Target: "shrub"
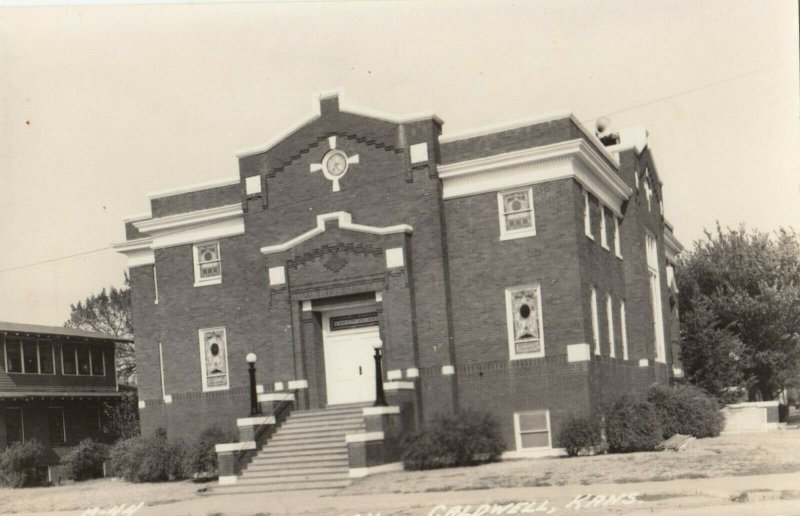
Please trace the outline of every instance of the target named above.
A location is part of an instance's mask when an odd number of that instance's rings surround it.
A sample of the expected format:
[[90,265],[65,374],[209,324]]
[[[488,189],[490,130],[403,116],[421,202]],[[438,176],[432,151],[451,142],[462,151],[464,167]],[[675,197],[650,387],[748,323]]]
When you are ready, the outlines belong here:
[[637,400],[628,396],[621,396],[612,405],[605,410],[605,419],[608,450],[613,453],[624,453],[638,451],[653,451],[661,441],[662,437],[657,414],[654,408],[650,403]]
[[562,423],[562,427],[559,436],[559,446],[565,449],[569,456],[578,456],[581,452],[589,454],[602,450],[603,446],[603,442],[600,425],[595,418],[583,416],[571,416]]
[[235,442],[237,440],[235,435],[230,432],[223,431],[218,426],[211,426],[204,429],[190,448],[188,449],[186,457],[186,472],[194,476],[203,477],[213,477],[217,476],[217,455],[215,451],[215,445],[219,443]]
[[498,460],[504,448],[497,421],[488,413],[467,410],[451,415],[437,416],[425,430],[404,439],[402,445],[403,449],[402,460],[406,469],[412,470],[471,465]]
[[152,436],[144,437],[136,437],[118,441],[110,452],[112,474],[132,482],[154,482],[183,479],[186,475],[184,465],[186,453],[185,446],[180,442],[169,443],[166,433],[163,429],[159,429]]
[[679,385],[672,387],[661,385],[653,385],[648,392],[648,401],[653,404],[659,418],[662,434],[665,439],[677,434],[691,435],[698,438],[717,436],[722,430],[724,421],[716,400],[700,388],[690,385]]
[[17,488],[32,484],[36,477],[35,466],[44,458],[45,450],[41,443],[35,440],[31,440],[23,443],[14,443],[5,450],[0,453],[0,485]]
[[103,463],[108,457],[108,450],[106,446],[91,439],[87,438],[80,442],[79,445],[66,456],[63,461],[71,478],[78,481],[102,476],[102,467]]

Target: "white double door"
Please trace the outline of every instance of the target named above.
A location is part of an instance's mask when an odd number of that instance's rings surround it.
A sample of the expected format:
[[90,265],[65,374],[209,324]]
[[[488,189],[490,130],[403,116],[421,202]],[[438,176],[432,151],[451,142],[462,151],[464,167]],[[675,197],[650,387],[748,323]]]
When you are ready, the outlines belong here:
[[[349,329],[331,330],[330,319],[343,313],[323,313],[323,341],[328,405],[375,401],[375,377],[374,346],[380,341],[378,325]],[[353,314],[352,310],[346,314]]]

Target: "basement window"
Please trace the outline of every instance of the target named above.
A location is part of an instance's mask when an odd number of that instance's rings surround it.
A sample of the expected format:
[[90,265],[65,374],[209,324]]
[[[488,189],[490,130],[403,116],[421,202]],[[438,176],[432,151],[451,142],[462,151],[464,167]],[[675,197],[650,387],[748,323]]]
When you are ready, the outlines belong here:
[[514,424],[516,447],[517,450],[524,450],[548,448],[552,447],[550,427],[550,418],[548,410],[514,412]]

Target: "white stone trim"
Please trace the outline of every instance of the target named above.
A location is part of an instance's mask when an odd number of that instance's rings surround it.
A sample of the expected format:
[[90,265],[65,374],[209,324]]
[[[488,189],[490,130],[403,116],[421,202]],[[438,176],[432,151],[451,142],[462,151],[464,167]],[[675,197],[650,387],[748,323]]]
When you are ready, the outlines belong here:
[[335,92],[327,93],[319,93],[312,95],[312,108],[310,113],[299,123],[278,135],[267,143],[236,151],[235,155],[240,158],[262,153],[267,151],[304,126],[312,122],[321,116],[320,107],[320,100],[332,97],[339,97],[339,111],[387,121],[400,124],[416,121],[431,119],[440,125],[445,123],[432,112],[427,112],[408,115],[397,115],[375,110],[347,105],[343,103],[344,90],[340,89]]
[[256,387],[256,392],[257,394],[261,394],[264,393],[264,386],[260,384],[257,384]]
[[144,213],[139,214],[126,216],[121,219],[125,223],[131,222],[135,222],[147,219],[152,218],[151,213],[148,212]]
[[417,368],[410,368],[406,370],[406,378],[418,378],[419,376],[419,369]]
[[219,485],[233,485],[237,483],[239,478],[235,475],[229,475],[227,476],[219,476],[218,479]]
[[237,418],[237,427],[255,426],[266,425],[276,425],[276,420],[274,416],[265,416],[261,417]]
[[779,400],[771,400],[773,401],[750,402],[745,402],[727,405],[722,408],[731,408],[735,409],[742,408],[759,408],[778,407],[780,403]]
[[412,233],[413,227],[407,224],[402,224],[385,227],[377,227],[352,223],[352,217],[348,212],[339,211],[316,216],[317,222],[316,227],[289,240],[282,243],[269,246],[260,247],[261,254],[271,254],[285,251],[324,232],[325,230],[325,223],[329,221],[338,221],[338,225],[340,229],[360,232],[378,235],[385,235],[401,233]]
[[293,393],[285,392],[275,392],[271,393],[266,393],[258,395],[258,402],[283,401],[295,401],[295,397]]
[[313,311],[312,301],[308,300],[304,300],[301,304],[301,311],[304,312],[309,312]]
[[673,367],[672,369],[674,378],[675,377],[677,377],[679,378],[684,376],[684,373],[682,368],[677,367]]
[[393,268],[400,268],[404,267],[404,257],[403,248],[399,247],[395,248],[390,248],[385,250],[386,267],[390,269]]
[[160,198],[188,193],[200,191],[227,186],[241,183],[239,177],[234,178],[229,178],[212,180],[185,186],[179,187],[148,193],[146,195],[150,200]]
[[585,343],[579,344],[572,344],[567,346],[567,358],[568,362],[579,362],[590,361],[591,357],[591,348],[589,344]]
[[382,292],[380,291],[376,291],[375,294],[375,302],[378,303],[378,302],[382,302],[383,300]]
[[671,231],[664,231],[665,254],[668,261],[675,262],[680,254],[684,249],[684,247]]
[[384,432],[380,431],[375,432],[369,432],[349,434],[345,435],[345,443],[352,443],[374,441],[384,440]]
[[403,465],[400,461],[395,463],[390,463],[376,466],[359,468],[349,468],[349,478],[362,478],[371,474],[386,473],[386,472],[403,471]]
[[387,371],[387,379],[390,380],[394,380],[401,379],[402,377],[402,370],[396,369],[398,370],[393,370]]
[[643,358],[638,361],[639,368],[640,367],[648,367],[649,365],[649,361],[647,358]]
[[362,411],[363,416],[388,415],[386,414],[399,414],[400,410],[399,406],[374,406],[372,407],[363,407]]
[[228,452],[234,452],[248,450],[256,450],[256,441],[243,441],[245,442],[216,444],[215,446],[215,450],[217,453]]
[[139,409],[143,409],[146,408],[146,404],[145,400],[139,400],[138,403],[138,407]]
[[128,263],[126,267],[130,268],[147,265],[155,265],[154,252],[152,248],[153,239],[150,237],[146,237],[118,243],[112,246],[116,252],[126,255]]
[[405,390],[413,390],[415,387],[413,382],[392,381],[390,382],[384,382],[384,391]]
[[243,214],[241,203],[227,205],[181,213],[155,218],[153,218],[134,223],[134,226],[141,232],[149,234],[158,232],[183,228],[200,224],[206,224],[223,220],[230,218],[239,217]]
[[276,267],[272,267],[268,269],[268,273],[269,281],[270,286],[277,286],[282,285],[286,283],[285,268],[284,266],[278,266]]
[[602,158],[600,151],[581,138],[568,141],[439,166],[439,175],[443,183],[443,199],[449,199],[570,178],[575,179],[602,201],[618,216],[622,216],[622,203],[630,197],[632,191],[617,174],[617,166],[610,164]]
[[409,149],[410,153],[410,160],[412,164],[420,163],[428,161],[428,146],[427,142],[424,142],[411,145]]
[[283,391],[284,389],[284,383],[282,382],[275,382],[274,385],[274,390],[277,391]]
[[441,369],[442,376],[443,375],[447,375],[445,376],[453,375],[455,374],[455,370],[453,365],[443,365]]
[[294,380],[288,382],[288,389],[291,390],[302,389],[306,389],[308,388],[308,384],[307,380]]
[[168,394],[163,397],[164,404],[172,404],[173,402],[173,398],[171,394]]
[[262,193],[261,178],[260,174],[255,176],[250,176],[245,178],[245,183],[246,195],[254,195]]

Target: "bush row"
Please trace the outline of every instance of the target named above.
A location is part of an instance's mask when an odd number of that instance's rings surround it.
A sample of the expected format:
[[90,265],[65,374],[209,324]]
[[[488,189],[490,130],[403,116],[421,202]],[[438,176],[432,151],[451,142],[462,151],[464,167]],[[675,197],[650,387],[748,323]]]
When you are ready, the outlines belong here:
[[688,385],[669,386],[655,385],[648,390],[646,401],[629,396],[622,396],[604,408],[594,417],[571,417],[564,422],[559,438],[560,445],[571,456],[601,452],[622,453],[654,450],[662,441],[676,434],[691,435],[698,438],[718,436],[723,426],[723,418],[716,400],[701,389]]

